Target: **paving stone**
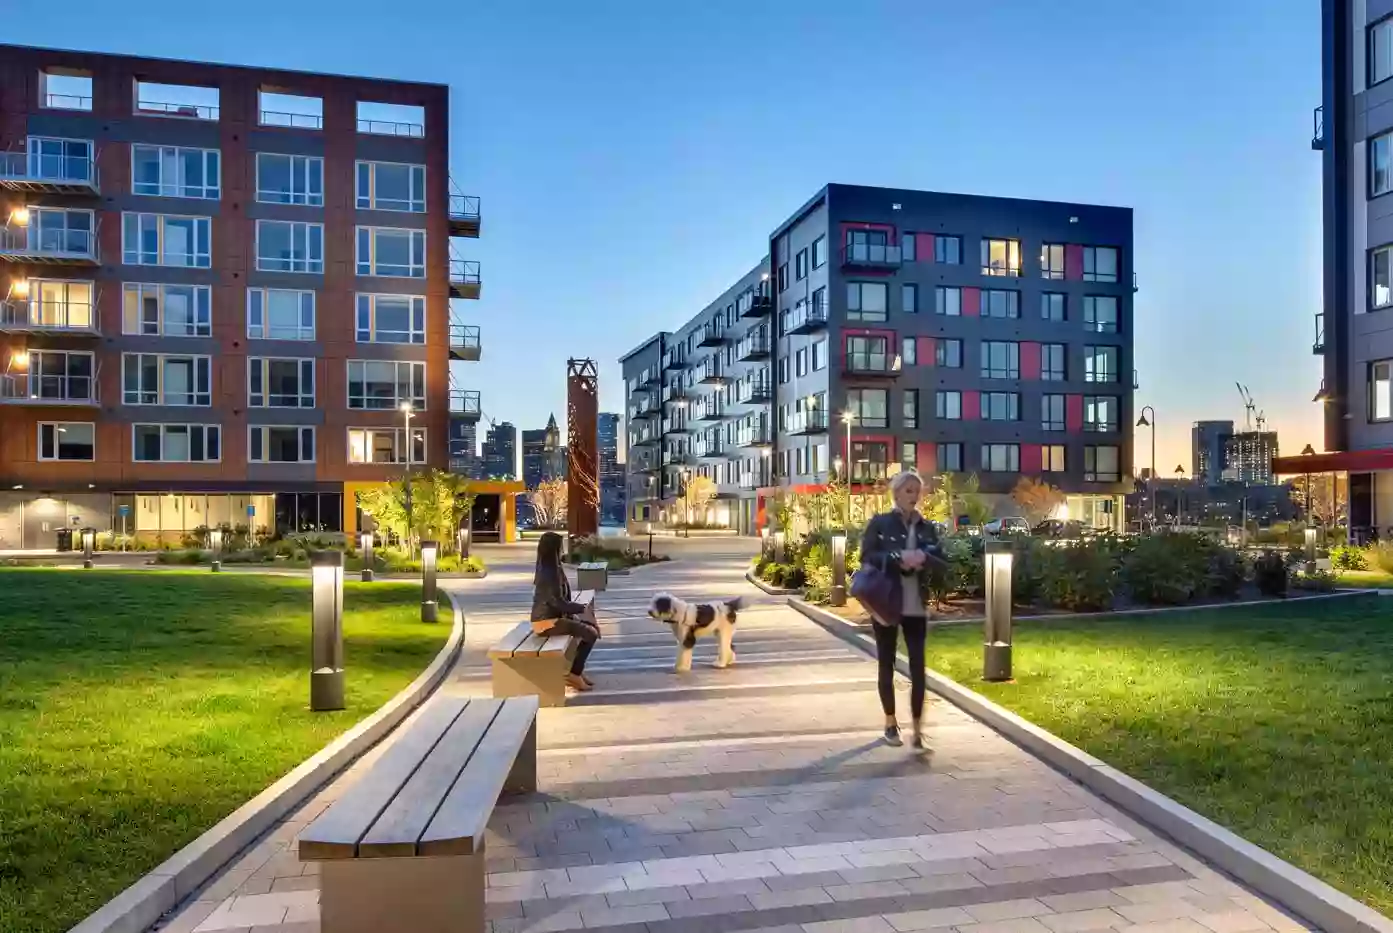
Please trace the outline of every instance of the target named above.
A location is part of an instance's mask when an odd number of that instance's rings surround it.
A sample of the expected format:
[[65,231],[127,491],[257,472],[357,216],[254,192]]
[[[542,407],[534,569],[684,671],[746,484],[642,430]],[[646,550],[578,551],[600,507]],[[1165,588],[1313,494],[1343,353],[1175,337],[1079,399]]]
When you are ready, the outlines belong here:
[[959,933],[1048,933],[1048,929],[1038,919],[1028,917],[1003,920],[955,926],[955,930]]
[[1095,908],[1079,911],[1074,911],[1039,917],[1041,923],[1057,933],[1084,933],[1084,931],[1107,930],[1126,924],[1125,919],[1113,911],[1106,908]]
[[976,921],[983,922],[1047,915],[1053,913],[1052,909],[1040,901],[1032,898],[991,902],[971,905],[966,908]]
[[970,925],[975,922],[973,917],[960,907],[947,907],[885,915],[884,919],[899,933],[912,933],[916,931],[952,926]]
[[727,895],[727,896],[703,898],[668,904],[667,909],[673,918],[718,914],[723,914],[753,910],[754,906],[748,896],[741,895]]
[[585,927],[610,927],[630,923],[643,923],[669,919],[670,915],[663,904],[649,904],[581,910],[581,917]]

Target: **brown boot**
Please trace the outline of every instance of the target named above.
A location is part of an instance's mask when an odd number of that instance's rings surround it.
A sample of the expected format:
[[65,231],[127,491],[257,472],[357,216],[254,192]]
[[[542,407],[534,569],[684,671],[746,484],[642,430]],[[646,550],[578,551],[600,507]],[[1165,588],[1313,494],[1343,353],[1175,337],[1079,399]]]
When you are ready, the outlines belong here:
[[593,688],[582,676],[571,673],[567,673],[564,678],[565,684],[579,692],[587,692]]

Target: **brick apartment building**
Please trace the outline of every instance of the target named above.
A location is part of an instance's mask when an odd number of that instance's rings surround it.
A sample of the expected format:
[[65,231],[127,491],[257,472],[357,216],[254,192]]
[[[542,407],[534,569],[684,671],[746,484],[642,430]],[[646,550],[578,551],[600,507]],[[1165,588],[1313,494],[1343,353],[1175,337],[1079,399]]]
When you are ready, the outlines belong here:
[[0,549],[52,547],[57,529],[79,526],[175,537],[200,526],[249,524],[263,530],[353,530],[355,490],[419,466],[446,466],[450,417],[478,419],[479,393],[454,387],[451,363],[479,358],[479,329],[459,323],[451,299],[478,298],[479,264],[457,258],[452,239],[480,234],[479,200],[451,193],[447,86],[0,46],[0,375]]
[[780,488],[816,489],[847,462],[853,484],[874,482],[909,466],[925,474],[974,473],[1001,514],[1017,513],[1007,496],[1021,475],[1039,476],[1068,493],[1068,515],[1096,527],[1119,527],[1130,479],[1134,379],[1132,365],[1132,216],[1131,209],[829,184],[770,235],[768,258],[678,330],[656,334],[621,359],[628,397],[630,521],[681,521],[669,508],[688,470],[715,479],[719,498],[710,518],[749,534],[763,524],[763,502]]

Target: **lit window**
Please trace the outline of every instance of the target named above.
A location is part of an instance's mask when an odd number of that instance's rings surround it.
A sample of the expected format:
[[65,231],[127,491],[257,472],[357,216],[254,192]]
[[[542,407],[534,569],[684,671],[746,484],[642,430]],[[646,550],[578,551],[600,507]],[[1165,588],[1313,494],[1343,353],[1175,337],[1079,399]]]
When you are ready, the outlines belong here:
[[347,364],[348,382],[348,405],[349,409],[394,410],[408,402],[415,411],[425,410],[425,364],[421,362],[365,360],[349,360]]
[[425,278],[425,231],[395,228],[358,227],[356,239],[356,266],[358,275],[385,276],[419,278]]
[[324,229],[322,224],[263,220],[258,220],[256,234],[257,270],[319,274],[324,271]]
[[124,283],[123,289],[122,333],[130,335],[158,335],[191,337],[211,335],[211,288],[206,286],[164,285],[145,283]]
[[1370,421],[1378,421],[1393,420],[1393,361],[1378,361],[1370,364]]
[[425,298],[418,296],[371,294],[358,294],[357,301],[356,340],[360,343],[406,343],[423,344],[425,340]]
[[356,206],[360,209],[367,209],[421,213],[425,213],[426,169],[424,165],[396,163],[360,161],[356,165]]
[[125,213],[122,226],[123,262],[128,265],[154,265],[202,268],[211,268],[211,218],[138,213]]
[[39,461],[93,461],[95,452],[95,423],[39,423]]
[[1062,445],[1046,445],[1041,448],[1042,454],[1042,472],[1066,472],[1066,447]]
[[30,325],[56,330],[95,330],[94,282],[60,279],[32,279],[28,281],[29,294],[27,299],[13,298],[8,311],[0,304],[0,313],[5,313],[8,323],[11,313]]
[[[406,464],[408,453],[405,449],[403,428],[387,429],[350,428],[348,432],[349,462],[355,464]],[[412,428],[409,461],[413,463],[424,463],[426,459],[426,430],[422,428]]]
[[132,405],[211,406],[211,357],[204,355],[197,356],[127,353],[122,358],[123,404]]
[[132,429],[132,459],[137,462],[218,462],[220,458],[220,425],[170,424],[133,424]]
[[267,203],[322,206],[324,202],[324,170],[322,157],[263,153],[257,153],[256,169],[257,173],[257,201]]
[[981,271],[983,275],[996,276],[1019,276],[1021,271],[1021,249],[1019,240],[986,238],[981,241]]
[[249,339],[313,340],[315,336],[315,292],[307,290],[261,289],[248,289],[247,327]]
[[215,149],[202,149],[131,144],[132,192],[139,195],[218,200],[220,196],[220,151]]
[[250,426],[249,431],[248,461],[271,463],[315,463],[315,429],[311,426]]
[[285,408],[315,408],[315,361],[311,358],[291,358],[287,359],[248,357],[248,404],[252,407]]

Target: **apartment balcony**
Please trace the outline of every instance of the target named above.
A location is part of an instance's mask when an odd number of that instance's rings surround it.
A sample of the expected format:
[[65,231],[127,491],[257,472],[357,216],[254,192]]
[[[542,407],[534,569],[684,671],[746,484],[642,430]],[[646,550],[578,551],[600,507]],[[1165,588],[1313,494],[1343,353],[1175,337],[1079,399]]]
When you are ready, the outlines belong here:
[[479,197],[459,194],[450,194],[448,203],[449,235],[453,237],[479,238],[481,230],[481,202]]
[[481,330],[479,326],[456,324],[451,323],[449,329],[449,341],[450,359],[471,362],[479,361],[481,357]]
[[629,407],[628,412],[628,417],[631,422],[651,418],[661,417],[661,406],[656,398],[646,397],[636,404]]
[[1325,146],[1325,131],[1323,105],[1314,108],[1313,115],[1313,133],[1311,141],[1311,149],[1317,151],[1323,150]]
[[0,404],[23,406],[62,407],[68,406],[93,407],[99,405],[97,377],[93,376],[71,376],[28,374],[6,374],[0,380]]
[[1322,355],[1325,353],[1324,312],[1315,314],[1315,340],[1313,344],[1313,355]]
[[787,335],[808,335],[827,328],[829,323],[826,304],[813,305],[805,304],[795,308],[790,317]]
[[638,380],[637,385],[643,388],[657,388],[661,386],[662,382],[661,370],[657,367],[643,370]]
[[689,451],[684,451],[680,452],[669,452],[667,466],[694,466],[699,462],[697,457]]
[[743,439],[743,446],[749,448],[764,448],[771,447],[773,443],[773,433],[769,424],[759,424],[752,428]]
[[660,442],[661,438],[659,432],[647,432],[637,435],[631,436],[630,446],[635,448],[657,446]]
[[765,317],[771,313],[773,308],[773,301],[771,295],[754,292],[747,298],[742,300],[739,310],[740,317],[749,319]]
[[463,420],[477,422],[482,416],[480,391],[474,390],[467,390],[451,388],[449,392],[449,411],[452,418],[459,418]]
[[771,381],[766,379],[743,382],[739,388],[738,400],[742,404],[765,404],[773,401],[773,386]]
[[[46,265],[92,267],[100,265],[96,230],[44,223],[45,215],[62,211],[38,211],[20,207],[11,216],[9,224],[0,233],[0,261]],[[90,222],[91,212],[81,212]]]
[[465,299],[477,299],[481,297],[481,270],[479,262],[452,258],[449,262],[449,273],[450,293],[451,297]]
[[697,345],[700,347],[721,347],[725,345],[725,335],[723,329],[708,324],[703,329],[701,337]]
[[691,396],[689,389],[683,384],[675,382],[664,387],[662,391],[662,400],[664,404],[677,403],[683,403],[688,400]]
[[697,420],[707,422],[717,422],[722,421],[729,417],[731,413],[725,405],[713,400],[697,412]]
[[738,484],[741,489],[748,490],[753,490],[763,488],[772,485],[772,479],[767,471],[741,473]]
[[758,332],[746,336],[737,347],[737,357],[740,362],[751,362],[769,359],[771,352],[771,341],[767,332]]
[[101,336],[95,303],[66,301],[46,301],[39,297],[13,298],[0,303],[0,333],[11,333],[61,335],[92,337]]
[[656,463],[640,462],[631,466],[631,472],[638,475],[649,475],[657,473],[660,468]]
[[0,153],[0,189],[47,194],[95,196],[100,193],[98,170],[93,156],[51,154],[23,152]]
[[898,356],[885,352],[855,352],[845,354],[843,362],[843,371],[846,375],[862,377],[875,377],[894,378],[899,376],[901,367]]
[[717,358],[713,356],[704,361],[702,375],[699,380],[700,384],[709,385],[724,385],[728,380],[724,369]]
[[685,348],[674,348],[664,361],[663,370],[668,372],[683,371],[688,368],[689,362],[685,352]]
[[706,460],[725,459],[730,455],[731,450],[725,441],[712,441],[707,443],[704,450],[700,455],[700,459]]
[[902,263],[901,247],[882,244],[850,244],[842,248],[842,268],[891,269],[900,267]]
[[799,436],[822,434],[828,433],[829,427],[828,412],[824,409],[803,411],[800,415],[795,415],[790,427],[789,434]]
[[695,428],[685,420],[669,422],[662,430],[662,436],[666,438],[687,436],[695,432]]

